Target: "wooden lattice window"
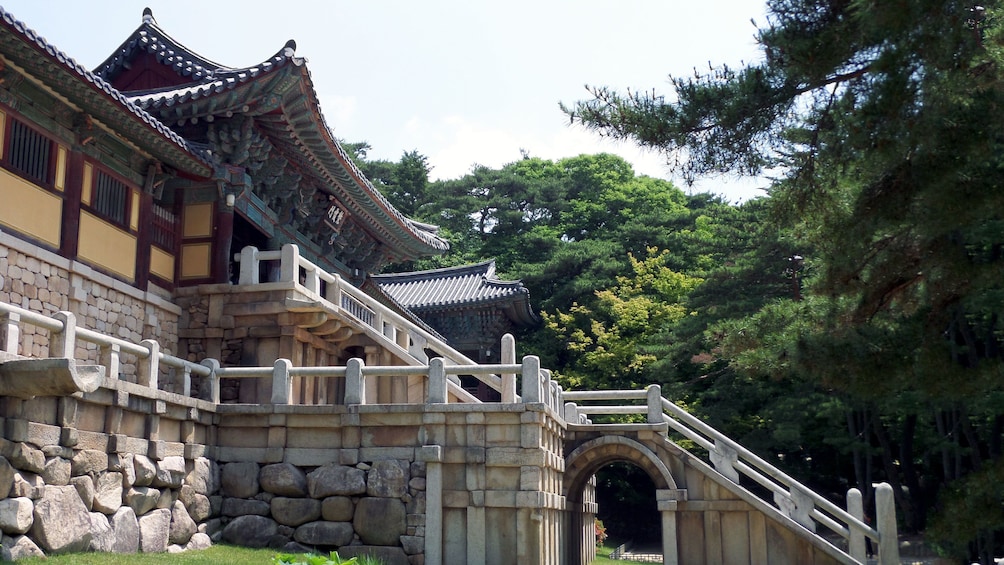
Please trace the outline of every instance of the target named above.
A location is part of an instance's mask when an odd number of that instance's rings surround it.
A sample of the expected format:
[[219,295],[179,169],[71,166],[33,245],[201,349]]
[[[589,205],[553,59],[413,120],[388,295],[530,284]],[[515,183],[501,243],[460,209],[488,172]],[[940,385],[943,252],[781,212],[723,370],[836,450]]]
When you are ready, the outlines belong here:
[[53,141],[24,124],[18,120],[11,120],[8,161],[11,168],[28,178],[42,185],[51,185],[53,180],[51,163],[53,150]]
[[173,252],[176,244],[178,229],[178,221],[177,216],[170,211],[156,204],[152,206],[153,218],[153,222],[152,239],[153,243],[165,250]]
[[95,176],[94,198],[92,206],[98,214],[119,225],[126,225],[130,189],[127,184],[115,178],[101,170],[97,170]]

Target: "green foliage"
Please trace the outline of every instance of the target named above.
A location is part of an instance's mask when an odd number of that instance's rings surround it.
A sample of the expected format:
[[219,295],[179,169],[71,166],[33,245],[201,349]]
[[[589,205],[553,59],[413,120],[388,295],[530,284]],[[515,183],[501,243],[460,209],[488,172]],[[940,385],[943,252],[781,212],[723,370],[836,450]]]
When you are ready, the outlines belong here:
[[647,369],[657,358],[646,349],[649,344],[660,339],[670,326],[687,314],[681,301],[701,281],[673,271],[665,266],[668,252],[649,249],[647,257],[641,261],[629,254],[633,276],[617,276],[617,287],[595,291],[596,300],[590,305],[573,304],[569,312],[544,313],[545,326],[567,352],[568,358],[557,376],[570,386],[588,385],[601,388],[640,388],[646,384]]
[[334,550],[327,555],[309,554],[279,554],[273,557],[271,561],[273,565],[382,565],[382,560],[368,556],[359,556],[346,559],[342,558]]
[[963,559],[969,558],[973,554],[992,558],[994,554],[993,536],[995,531],[1004,530],[1004,460],[995,460],[987,463],[981,470],[953,483],[939,495],[939,511],[927,532],[929,538],[948,556]]
[[[764,60],[736,69],[721,67],[705,75],[673,79],[673,96],[591,89],[594,98],[565,108],[574,120],[607,135],[663,150],[687,179],[711,172],[754,174],[770,169],[779,178],[770,191],[769,215],[781,228],[776,235],[757,230],[758,245],[749,246],[732,267],[716,268],[711,260],[696,264],[709,270],[687,304],[700,315],[682,320],[673,333],[681,339],[662,368],[696,370],[680,390],[691,397],[691,405],[712,415],[733,410],[755,430],[754,414],[774,432],[761,445],[776,448],[803,443],[836,446],[851,457],[857,483],[867,491],[876,473],[893,484],[906,528],[924,529],[927,504],[937,486],[982,469],[1001,454],[1004,408],[998,402],[1004,353],[1004,194],[999,187],[1004,161],[1004,122],[992,119],[1004,105],[1004,8],[998,3],[921,0],[906,3],[798,0],[772,0],[758,37]],[[815,424],[771,420],[785,410],[805,414],[805,408],[772,401],[758,409],[725,399],[727,389],[769,390],[776,382],[807,395],[826,394],[841,402],[817,413],[845,414],[845,431],[852,440],[840,439],[835,428],[810,440],[814,425],[834,426],[841,418],[811,419]],[[806,257],[804,269],[793,268],[769,285],[765,302],[740,288],[737,301],[726,290],[782,270],[769,268],[770,249]],[[976,535],[980,514],[959,515],[958,535]],[[695,223],[691,241],[702,241],[710,232]],[[985,539],[1000,541],[1000,526]],[[782,292],[787,277],[792,293]]]

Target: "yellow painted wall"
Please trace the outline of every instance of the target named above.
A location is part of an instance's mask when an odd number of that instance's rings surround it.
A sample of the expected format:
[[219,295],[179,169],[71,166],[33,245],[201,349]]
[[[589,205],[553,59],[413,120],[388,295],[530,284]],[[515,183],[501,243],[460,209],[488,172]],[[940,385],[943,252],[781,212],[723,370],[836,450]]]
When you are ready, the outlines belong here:
[[181,260],[181,279],[205,278],[210,276],[211,272],[211,243],[195,243],[182,245]]
[[155,275],[167,281],[173,281],[174,277],[174,272],[175,260],[174,256],[152,245],[150,261],[151,259],[150,271]]
[[62,199],[5,170],[0,169],[0,197],[4,203],[0,207],[0,223],[56,247],[60,245],[62,204]]
[[123,276],[130,280],[135,280],[135,265],[137,246],[136,238],[130,234],[99,218],[85,211],[81,211],[80,224],[80,231],[78,241],[78,256],[98,266]]
[[185,206],[184,214],[183,233],[183,237],[187,238],[204,237],[210,237],[212,233],[213,203],[199,203]]

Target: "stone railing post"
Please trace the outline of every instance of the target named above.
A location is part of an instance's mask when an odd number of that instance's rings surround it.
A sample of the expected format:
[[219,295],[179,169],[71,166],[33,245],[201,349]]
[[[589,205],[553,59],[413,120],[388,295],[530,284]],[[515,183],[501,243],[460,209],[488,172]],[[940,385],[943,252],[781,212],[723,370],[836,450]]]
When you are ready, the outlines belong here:
[[815,505],[810,495],[796,485],[790,485],[788,495],[786,496],[777,492],[774,493],[774,500],[781,512],[815,534],[816,529],[816,525],[811,515]]
[[578,405],[573,402],[566,402],[564,405],[564,418],[567,423],[574,424],[578,424],[579,420]]
[[290,404],[292,385],[290,371],[292,364],[290,360],[280,358],[273,363],[273,369],[271,403],[274,405],[286,405]]
[[112,379],[119,379],[120,371],[121,345],[114,343],[107,345],[100,346],[99,359],[99,364],[106,366],[106,376]]
[[186,364],[182,368],[182,380],[183,378],[182,387],[182,395],[187,398],[191,396],[192,380],[192,370],[190,366]]
[[318,271],[319,267],[315,266],[315,268],[306,271],[304,285],[307,289],[316,294],[320,294],[320,282],[321,280]]
[[326,287],[324,299],[341,308],[341,301],[340,297],[342,278],[337,274],[333,274],[334,282],[329,282]]
[[245,246],[240,253],[240,260],[239,285],[259,284],[260,280],[260,261],[258,257],[258,249],[253,246]]
[[60,311],[53,315],[53,318],[62,323],[63,327],[62,331],[51,333],[50,340],[49,357],[75,358],[76,334],[76,317],[72,312],[64,311]]
[[524,403],[538,403],[542,401],[540,361],[538,357],[534,356],[524,356],[522,366],[522,399]]
[[[863,531],[849,523],[849,531],[848,546],[851,557],[860,562],[865,564],[867,558],[865,536]],[[863,499],[862,494],[857,488],[850,488],[847,493],[847,509],[849,514],[860,521],[864,521]]]
[[20,314],[13,312],[9,312],[2,315],[2,332],[3,346],[2,351],[15,355],[18,353],[20,338]]
[[646,389],[647,413],[647,422],[650,424],[663,424],[664,422],[662,403],[661,386],[656,384],[651,384]]
[[[501,399],[503,403],[516,403],[516,373],[504,373],[501,375],[502,383]],[[516,364],[515,337],[508,333],[502,336],[500,362],[503,364]]]
[[365,404],[365,381],[362,372],[364,365],[363,360],[358,358],[350,358],[346,364],[345,405],[361,404]]
[[441,356],[430,360],[429,364],[428,399],[428,403],[433,404],[447,403],[447,379],[444,360]]
[[204,398],[208,396],[207,400],[216,404],[220,404],[220,379],[218,375],[220,364],[216,359],[209,358],[203,360],[200,364],[209,368],[211,372],[208,378],[204,383],[208,383],[209,387],[209,393],[207,396],[204,391],[201,391]]
[[300,256],[298,246],[294,244],[286,244],[281,247],[280,277],[280,281],[285,282],[298,282],[299,264],[299,260]]
[[137,376],[138,384],[154,389],[158,389],[159,385],[159,362],[160,346],[158,342],[151,339],[145,339],[138,344],[148,349],[148,355],[146,359],[137,359]]
[[880,483],[875,487],[876,510],[876,524],[879,535],[879,564],[884,565],[900,564],[899,545],[895,511],[895,505],[893,488],[887,483]]
[[[720,473],[733,482],[739,484],[740,479],[736,464],[738,461],[738,451],[727,444],[720,440],[716,439],[713,449],[709,451],[709,458],[716,471]],[[783,502],[776,497],[781,495],[775,494],[775,501],[780,508],[782,508]],[[786,497],[782,500],[787,501]]]

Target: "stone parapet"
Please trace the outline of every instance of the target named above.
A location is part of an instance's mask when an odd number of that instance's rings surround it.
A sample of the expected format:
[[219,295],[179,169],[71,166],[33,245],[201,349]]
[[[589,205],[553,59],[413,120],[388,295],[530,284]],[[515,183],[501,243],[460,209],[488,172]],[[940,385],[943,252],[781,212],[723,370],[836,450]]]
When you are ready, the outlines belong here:
[[[65,310],[75,314],[79,326],[136,343],[149,339],[157,341],[165,353],[174,353],[178,346],[178,320],[182,310],[170,302],[170,292],[152,285],[145,291],[104,274],[85,264],[64,258],[52,252],[0,231],[0,301],[49,316]],[[21,355],[34,358],[49,357],[49,334],[46,330],[26,324],[21,333]],[[100,352],[95,345],[81,343],[74,357],[81,363],[99,364]],[[119,378],[136,383],[138,372],[135,359],[123,354]],[[167,370],[159,379],[163,389],[180,392],[180,382]]]

